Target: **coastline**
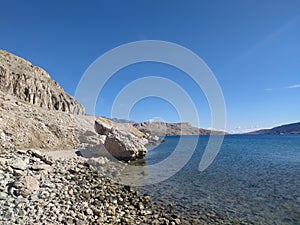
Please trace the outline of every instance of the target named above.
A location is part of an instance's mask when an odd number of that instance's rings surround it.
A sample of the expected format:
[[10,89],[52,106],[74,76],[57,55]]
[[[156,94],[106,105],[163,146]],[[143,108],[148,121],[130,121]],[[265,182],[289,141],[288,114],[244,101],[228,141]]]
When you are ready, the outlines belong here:
[[119,172],[120,168],[116,168],[113,164],[103,158],[95,159],[94,164],[81,157],[74,157],[62,159],[55,159],[35,150],[7,150],[0,152],[0,174],[1,178],[0,185],[1,189],[0,194],[0,222],[4,224],[184,224],[179,215],[165,210],[152,202],[149,196],[139,194],[134,188],[113,182],[110,177]]
[[0,201],[0,223],[8,224],[173,224],[234,224],[239,221],[208,209],[193,213],[181,212],[176,209],[178,203],[165,200],[163,196],[154,199],[147,194],[147,187],[132,187],[114,182],[112,178],[118,176],[122,170],[122,166],[115,164],[104,157],[92,158],[86,158],[76,155],[76,150],[42,152],[37,150],[12,150],[0,151]]

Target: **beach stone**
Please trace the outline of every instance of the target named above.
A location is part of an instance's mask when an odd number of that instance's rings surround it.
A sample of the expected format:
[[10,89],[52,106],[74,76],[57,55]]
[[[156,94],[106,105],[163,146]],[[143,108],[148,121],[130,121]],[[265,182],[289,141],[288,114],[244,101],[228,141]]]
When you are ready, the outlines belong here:
[[16,158],[18,159],[15,159],[11,161],[10,162],[10,166],[15,169],[24,170],[27,168],[27,163],[23,160],[20,158]]
[[86,209],[86,214],[89,215],[93,215],[93,210],[92,210],[89,208]]
[[8,196],[8,194],[3,192],[0,192],[0,200],[6,200]]
[[179,220],[178,218],[174,220],[175,224],[179,225],[180,224],[181,224],[180,218]]
[[20,180],[15,181],[14,184],[13,184],[19,194],[25,197],[38,190],[39,188],[39,184],[40,184],[37,178],[32,176],[24,176],[20,178],[18,179]]
[[53,170],[53,167],[51,165],[45,164],[41,164],[39,165],[32,165],[30,168],[30,169],[38,171],[44,170],[49,172]]
[[4,169],[6,166],[6,161],[8,161],[4,158],[0,158],[0,169]]

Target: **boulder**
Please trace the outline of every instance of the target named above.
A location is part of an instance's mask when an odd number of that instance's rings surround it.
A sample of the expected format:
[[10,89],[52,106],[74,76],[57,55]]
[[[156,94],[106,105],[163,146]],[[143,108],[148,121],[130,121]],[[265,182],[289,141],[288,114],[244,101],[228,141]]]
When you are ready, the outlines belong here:
[[95,123],[95,130],[98,134],[103,135],[108,135],[110,133],[112,126],[99,120],[96,120]]
[[27,163],[23,160],[20,158],[16,158],[18,159],[14,159],[10,161],[9,165],[14,169],[22,170],[26,170],[27,166]]
[[35,192],[39,189],[40,182],[39,181],[36,177],[32,176],[23,176],[21,177],[13,183],[13,186],[17,189],[17,193],[25,197]]
[[110,132],[107,137],[105,141],[105,147],[109,153],[113,155],[115,158],[127,161],[139,158],[143,158],[146,154],[148,149],[144,148],[148,141],[146,139],[142,138],[138,138],[134,135],[128,132],[119,129],[114,127],[112,127]]

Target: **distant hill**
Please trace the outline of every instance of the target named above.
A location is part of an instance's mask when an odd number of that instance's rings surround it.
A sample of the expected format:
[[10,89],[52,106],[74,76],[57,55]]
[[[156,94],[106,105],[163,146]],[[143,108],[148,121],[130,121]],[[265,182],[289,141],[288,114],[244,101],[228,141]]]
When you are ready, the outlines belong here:
[[273,129],[265,129],[254,131],[247,134],[300,134],[300,122],[296,123],[294,123],[280,126],[272,128]]
[[117,123],[135,123],[135,121],[128,120],[126,119],[115,118],[111,118],[104,116],[100,116],[103,118],[113,121]]
[[190,124],[186,122],[178,123],[171,123],[155,122],[151,122],[147,121],[149,122],[133,123],[131,125],[144,133],[147,133],[152,135],[163,136],[167,136],[188,135],[201,135],[220,134],[227,134],[226,132],[209,130],[200,128],[194,127]]

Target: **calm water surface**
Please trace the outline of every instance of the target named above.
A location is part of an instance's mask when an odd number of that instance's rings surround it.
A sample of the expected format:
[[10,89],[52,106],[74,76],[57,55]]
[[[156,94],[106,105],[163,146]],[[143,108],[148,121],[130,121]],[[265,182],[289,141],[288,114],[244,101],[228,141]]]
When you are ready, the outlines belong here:
[[[158,184],[146,186],[144,191],[151,195],[156,201],[160,201],[164,204],[172,202],[175,206],[177,211],[189,216],[188,214],[195,215],[204,210],[210,210],[231,218],[238,218],[244,221],[248,221],[258,224],[300,224],[300,135],[230,135],[225,137],[221,150],[215,160],[208,169],[202,172],[198,172],[198,166],[202,155],[208,140],[208,136],[200,136],[198,145],[191,159],[187,165],[175,175],[167,180]],[[167,137],[165,142],[154,148],[150,147],[146,159],[147,164],[153,164],[167,157],[174,149],[180,137]],[[187,149],[188,143],[199,136],[184,136]]]

